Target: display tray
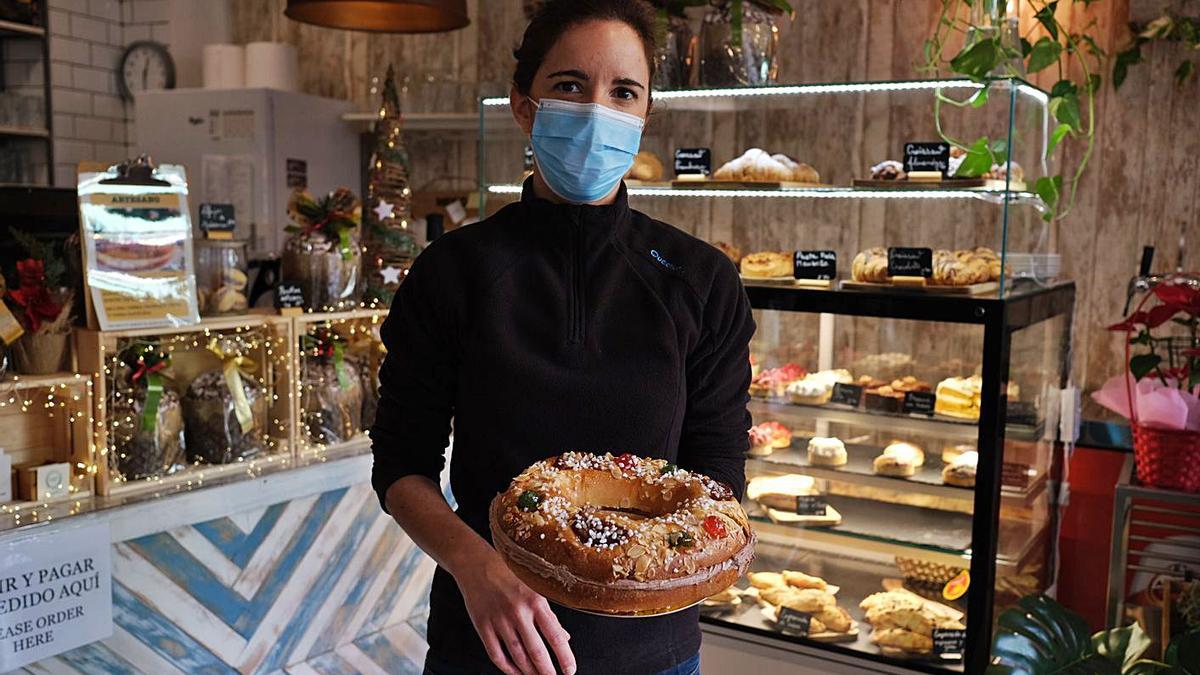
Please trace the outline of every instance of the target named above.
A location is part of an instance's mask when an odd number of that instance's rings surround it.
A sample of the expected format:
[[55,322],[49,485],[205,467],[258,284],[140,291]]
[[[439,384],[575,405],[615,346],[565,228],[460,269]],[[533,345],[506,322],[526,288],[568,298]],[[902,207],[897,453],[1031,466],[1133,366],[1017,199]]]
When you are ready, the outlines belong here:
[[670,187],[677,189],[710,189],[749,190],[829,188],[835,187],[828,184],[787,181],[757,181],[706,179],[704,180],[675,180],[670,183]]
[[914,285],[879,283],[843,280],[839,286],[844,290],[885,290],[905,293],[939,295],[955,295],[976,296],[994,293],[999,289],[999,282],[992,281],[962,286],[926,285]]
[[[829,583],[841,586],[837,595],[839,606],[846,608],[858,626],[853,640],[832,644],[825,643],[828,647],[902,660],[908,663],[929,665],[922,670],[939,669],[962,672],[962,665],[919,654],[888,654],[870,641],[872,629],[858,605],[862,600],[873,593],[885,590],[882,582],[895,576],[897,570],[891,565],[783,545],[760,538],[751,570],[755,572],[796,570],[821,577]],[[821,642],[812,638],[804,638],[783,633],[761,612],[761,606],[751,598],[744,598],[738,606],[717,608],[701,607],[702,621],[710,624],[745,627],[786,640],[801,642]],[[948,604],[956,610],[966,611],[965,599]],[[737,585],[744,590],[750,584],[742,578]]]
[[[835,495],[825,495],[827,503],[838,511],[841,516],[840,524],[820,527],[825,531],[910,547],[921,548],[956,554],[966,554],[970,551],[972,520],[971,515],[957,512],[937,510],[873,500]],[[761,506],[754,502],[744,505],[751,518],[770,521],[769,517]]]
[[853,180],[853,186],[857,188],[901,190],[918,190],[977,189],[1023,192],[1026,188],[1026,182],[1014,179],[1010,184],[1001,179],[969,178],[956,178],[947,180],[935,181],[861,179]]
[[785,471],[800,469],[816,477],[836,477],[840,474],[850,474],[877,477],[895,485],[894,489],[903,490],[905,484],[911,483],[952,488],[966,499],[970,499],[974,488],[948,485],[942,480],[942,470],[945,465],[941,460],[939,451],[925,448],[926,462],[917,469],[913,476],[907,477],[888,476],[874,473],[873,462],[883,451],[879,446],[846,443],[847,463],[839,467],[809,464],[806,449],[809,438],[796,437],[791,448],[776,451],[768,456],[754,458]]

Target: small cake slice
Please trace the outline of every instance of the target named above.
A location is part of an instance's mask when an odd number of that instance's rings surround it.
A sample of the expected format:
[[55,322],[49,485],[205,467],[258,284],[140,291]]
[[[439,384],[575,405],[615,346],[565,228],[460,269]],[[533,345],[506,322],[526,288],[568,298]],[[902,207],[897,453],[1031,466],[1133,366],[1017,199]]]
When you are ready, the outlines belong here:
[[760,425],[751,428],[748,432],[749,440],[749,446],[748,455],[755,457],[765,457],[771,455],[774,451],[772,435]]
[[844,443],[836,437],[813,437],[808,444],[807,451],[809,464],[815,466],[830,466],[834,467],[846,465],[848,458]]
[[937,386],[936,391],[935,413],[962,419],[978,420],[980,413],[982,382],[981,378],[975,375],[967,377],[951,377],[941,381]]
[[962,487],[975,487],[978,458],[978,451],[971,450],[963,453],[950,464],[944,467],[942,473],[943,480],[947,484]]
[[823,405],[830,400],[833,388],[836,383],[849,383],[854,380],[849,372],[843,369],[821,371],[810,374],[799,380],[788,385],[786,392],[792,403],[814,405]]
[[898,477],[910,477],[914,475],[917,469],[923,462],[923,450],[909,443],[894,443],[885,448],[883,453],[874,460],[873,469],[876,474]]
[[748,481],[746,493],[747,497],[768,508],[795,511],[798,496],[819,494],[816,488],[814,479],[810,476],[799,474],[787,474],[778,476],[758,476]]

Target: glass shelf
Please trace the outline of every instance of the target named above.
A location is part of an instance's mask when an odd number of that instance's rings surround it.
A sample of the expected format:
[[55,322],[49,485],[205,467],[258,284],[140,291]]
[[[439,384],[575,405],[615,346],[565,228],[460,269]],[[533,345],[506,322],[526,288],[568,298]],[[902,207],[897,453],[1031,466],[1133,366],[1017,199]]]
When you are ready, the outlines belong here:
[[[1008,204],[1031,206],[1040,214],[1047,211],[1046,205],[1039,196],[1031,192],[984,188],[956,188],[950,189],[864,188],[835,186],[825,187],[792,187],[745,189],[674,188],[668,185],[660,186],[634,186],[628,186],[628,194],[633,197],[677,197],[738,199],[753,198],[797,199],[840,199],[855,200],[874,199],[897,200],[945,200],[964,199],[977,200],[997,205]],[[523,187],[518,184],[494,184],[487,186],[487,193],[495,195],[520,195]]]

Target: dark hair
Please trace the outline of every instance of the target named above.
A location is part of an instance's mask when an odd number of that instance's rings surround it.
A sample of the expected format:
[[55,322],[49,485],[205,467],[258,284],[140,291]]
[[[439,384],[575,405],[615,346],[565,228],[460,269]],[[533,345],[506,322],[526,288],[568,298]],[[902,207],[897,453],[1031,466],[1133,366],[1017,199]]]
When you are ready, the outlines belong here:
[[652,82],[655,69],[656,34],[656,18],[653,8],[646,0],[545,0],[537,9],[525,31],[520,45],[513,52],[516,62],[513,78],[513,86],[523,94],[529,94],[534,78],[546,55],[568,29],[581,23],[594,20],[609,20],[624,22],[637,33],[643,45]]

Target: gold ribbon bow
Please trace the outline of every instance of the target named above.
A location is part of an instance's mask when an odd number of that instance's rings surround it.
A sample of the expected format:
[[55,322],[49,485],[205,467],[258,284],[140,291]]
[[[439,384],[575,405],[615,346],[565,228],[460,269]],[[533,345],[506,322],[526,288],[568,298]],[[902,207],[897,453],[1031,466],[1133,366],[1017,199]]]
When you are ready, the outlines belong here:
[[257,365],[254,360],[240,354],[231,354],[225,351],[219,344],[217,338],[212,338],[207,348],[222,361],[224,378],[233,400],[235,408],[235,413],[243,433],[249,433],[255,426],[255,421],[246,396],[242,381],[243,374],[247,377],[252,377]]

